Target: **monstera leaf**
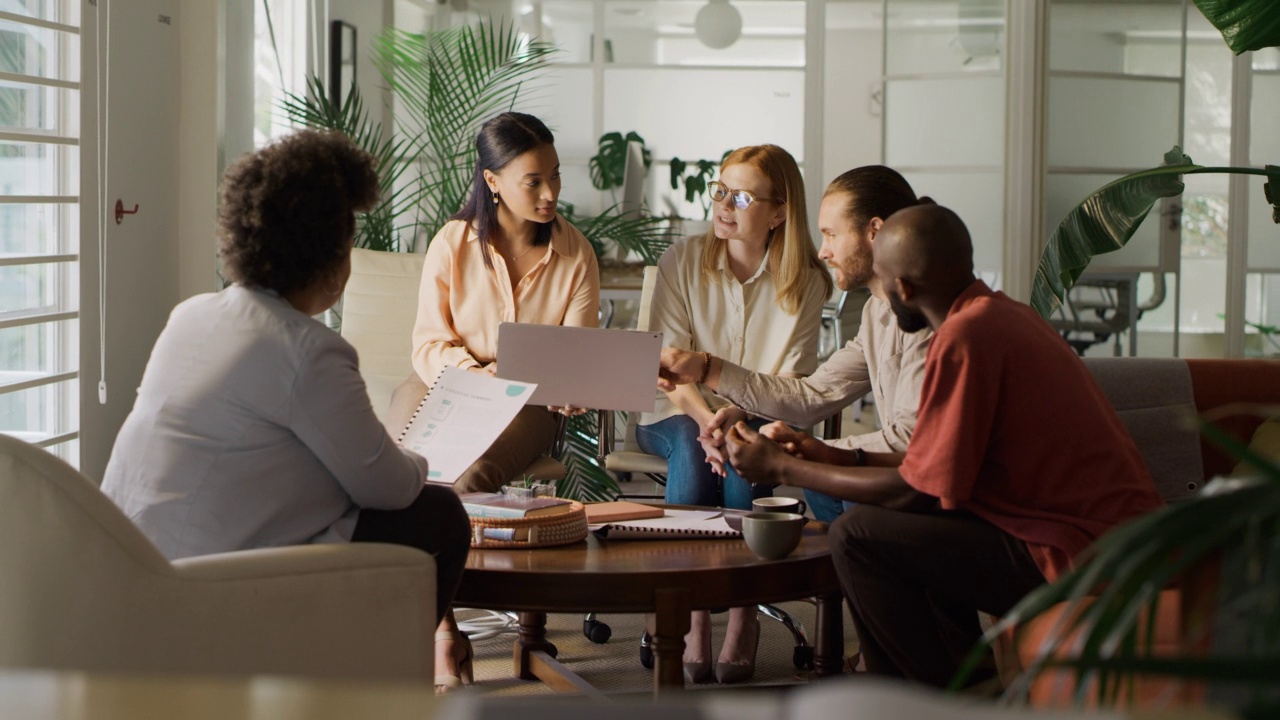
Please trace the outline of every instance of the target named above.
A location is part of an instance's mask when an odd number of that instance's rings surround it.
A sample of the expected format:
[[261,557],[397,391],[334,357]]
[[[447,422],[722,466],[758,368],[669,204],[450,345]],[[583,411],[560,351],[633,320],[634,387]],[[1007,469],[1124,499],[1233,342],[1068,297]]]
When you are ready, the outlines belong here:
[[1195,4],[1206,18],[1219,30],[1230,49],[1236,54],[1268,47],[1280,46],[1280,4],[1273,0],[1194,0]]
[[642,148],[642,157],[646,169],[650,167],[652,160],[652,152],[644,147],[645,141],[638,133],[631,131],[624,136],[619,132],[611,132],[601,136],[598,142],[598,153],[589,160],[590,177],[594,187],[601,190],[606,190],[624,185],[628,144],[632,141],[639,142]]
[[1176,145],[1165,157],[1165,165],[1125,176],[1099,189],[1068,214],[1051,236],[1043,253],[1033,281],[1031,305],[1042,317],[1049,318],[1062,303],[1066,293],[1087,267],[1092,258],[1124,247],[1159,199],[1179,195],[1183,192],[1182,174],[1235,173],[1261,175],[1270,178],[1264,188],[1267,201],[1273,205],[1273,216],[1280,222],[1280,166],[1267,166],[1265,170],[1237,167],[1205,167],[1194,164]]

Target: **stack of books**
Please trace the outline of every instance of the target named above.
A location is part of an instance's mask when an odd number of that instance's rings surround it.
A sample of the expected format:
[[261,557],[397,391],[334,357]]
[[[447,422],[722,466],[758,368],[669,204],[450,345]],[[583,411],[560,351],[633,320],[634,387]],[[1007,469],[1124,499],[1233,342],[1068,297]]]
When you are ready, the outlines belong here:
[[464,508],[469,516],[476,518],[491,518],[512,519],[550,516],[568,512],[572,509],[571,501],[565,499],[544,497],[528,498],[518,498],[496,493],[475,492],[460,495]]

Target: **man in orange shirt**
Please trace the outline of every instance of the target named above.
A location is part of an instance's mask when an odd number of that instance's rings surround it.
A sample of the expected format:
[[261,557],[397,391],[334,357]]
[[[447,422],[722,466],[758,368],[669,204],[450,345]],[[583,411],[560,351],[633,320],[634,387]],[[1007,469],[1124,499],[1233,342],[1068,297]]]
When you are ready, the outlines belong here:
[[867,670],[940,686],[947,684],[980,634],[977,611],[1003,615],[1025,594],[1071,565],[1074,557],[1109,528],[1162,505],[1139,452],[1081,360],[1031,308],[990,289],[973,275],[972,246],[966,227],[953,212],[937,205],[903,209],[886,221],[874,249],[874,267],[901,327],[910,333],[930,326],[936,333],[928,352],[916,431],[906,453],[863,453],[842,465],[827,463],[811,437],[775,424],[757,433],[743,425],[735,426],[727,437],[731,462],[752,482],[795,485],[858,502],[831,527],[833,558],[851,608]]

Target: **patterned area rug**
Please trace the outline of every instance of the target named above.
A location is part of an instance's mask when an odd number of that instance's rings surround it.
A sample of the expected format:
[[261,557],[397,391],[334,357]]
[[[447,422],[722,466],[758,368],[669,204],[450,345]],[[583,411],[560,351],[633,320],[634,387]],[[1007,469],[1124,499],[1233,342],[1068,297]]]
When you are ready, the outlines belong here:
[[[652,690],[652,672],[641,665],[639,643],[645,621],[642,615],[600,615],[599,620],[610,626],[613,635],[606,644],[595,644],[583,636],[583,615],[555,614],[548,616],[547,629],[549,639],[559,650],[557,659],[597,688],[611,694],[646,693]],[[551,694],[540,682],[512,678],[514,631],[513,627],[488,638],[474,637],[476,692],[498,695]],[[792,664],[795,644],[789,631],[779,622],[760,615],[762,629],[753,686],[789,686],[809,683],[811,671],[798,669]],[[804,631],[810,642],[814,641],[815,615],[814,605],[803,602],[789,602],[779,604]],[[717,654],[724,637],[728,613],[712,614],[713,625],[712,648]],[[846,657],[857,651],[857,639],[846,611],[844,623]],[[459,622],[478,621],[488,624],[483,618],[488,614],[472,610],[458,610]],[[694,689],[722,688],[713,681]]]

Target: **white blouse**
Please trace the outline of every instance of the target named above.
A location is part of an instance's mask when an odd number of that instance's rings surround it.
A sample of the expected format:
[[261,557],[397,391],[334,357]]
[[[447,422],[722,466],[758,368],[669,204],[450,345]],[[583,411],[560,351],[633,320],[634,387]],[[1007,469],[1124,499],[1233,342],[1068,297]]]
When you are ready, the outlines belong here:
[[154,347],[133,408],[116,439],[102,488],[170,559],[250,548],[350,540],[359,508],[400,509],[414,502],[426,477],[427,460],[397,447],[373,413],[354,348],[340,336],[272,293],[238,286],[194,297],[176,306]]
[[[719,258],[717,282],[708,282],[700,267],[705,235],[688,237],[669,246],[660,259],[651,308],[651,330],[664,333],[663,346],[705,352],[752,371],[774,374],[789,373],[808,375],[816,369],[822,307],[827,298],[823,282],[809,282],[797,313],[789,314],[779,305],[776,286],[766,259],[746,282],[739,282],[728,267],[727,254]],[[648,425],[682,413],[664,394],[659,391],[654,412],[641,414],[640,424]],[[700,385],[699,390],[713,411],[730,403]]]

